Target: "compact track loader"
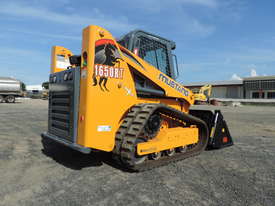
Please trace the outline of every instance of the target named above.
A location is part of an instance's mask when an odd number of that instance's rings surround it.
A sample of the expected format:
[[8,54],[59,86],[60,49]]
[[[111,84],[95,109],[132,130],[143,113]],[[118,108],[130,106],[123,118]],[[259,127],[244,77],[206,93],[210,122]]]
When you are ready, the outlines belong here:
[[49,89],[48,131],[42,134],[42,142],[52,140],[84,153],[89,153],[93,150],[112,152],[113,158],[120,165],[134,171],[142,171],[174,161],[180,160],[198,154],[207,148],[219,148],[232,145],[232,139],[226,124],[220,111],[196,110],[189,109],[194,102],[194,97],[193,93],[175,80],[178,73],[176,58],[172,53],[176,46],[174,42],[150,33],[138,30],[131,32],[117,40],[106,30],[97,26],[89,26],[83,30],[82,51],[81,55],[73,55],[71,51],[63,47],[55,46],[52,50],[52,62]]

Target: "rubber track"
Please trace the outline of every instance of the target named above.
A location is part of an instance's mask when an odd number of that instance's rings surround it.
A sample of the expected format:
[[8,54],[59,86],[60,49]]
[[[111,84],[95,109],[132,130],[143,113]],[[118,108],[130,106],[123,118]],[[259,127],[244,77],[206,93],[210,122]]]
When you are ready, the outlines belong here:
[[[143,171],[147,170],[167,164],[173,162],[181,160],[192,156],[197,155],[204,150],[207,145],[208,141],[208,128],[205,122],[198,118],[188,114],[179,111],[163,104],[139,104],[132,107],[130,111],[125,117],[116,135],[116,146],[114,152],[114,159],[120,164],[130,170],[135,171]],[[144,163],[139,164],[135,164],[134,160],[134,156],[136,152],[136,139],[140,137],[147,122],[150,116],[156,112],[158,112],[166,115],[172,118],[185,122],[189,125],[196,125],[199,129],[199,142],[196,146],[184,153],[177,153],[171,157],[166,156],[162,156],[160,160],[154,160],[146,159]]]
[[115,139],[115,147],[112,155],[114,160],[118,162],[116,163],[122,164],[120,156],[121,148],[122,142],[123,144],[123,139],[127,133],[127,132],[129,128],[132,123],[133,119],[137,116],[137,114],[141,109],[141,105],[135,105],[135,106],[130,109],[130,110],[126,115],[123,120],[122,124],[121,124],[119,129],[116,134]]

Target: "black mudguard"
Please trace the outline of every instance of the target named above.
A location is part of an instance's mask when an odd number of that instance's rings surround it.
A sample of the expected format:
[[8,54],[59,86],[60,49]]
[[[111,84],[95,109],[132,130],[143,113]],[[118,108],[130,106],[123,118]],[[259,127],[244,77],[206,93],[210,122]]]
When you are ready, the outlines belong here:
[[231,136],[226,122],[223,118],[223,116],[220,110],[210,111],[212,110],[190,110],[189,114],[190,114],[203,120],[208,125],[209,131],[210,131],[208,144],[207,149],[217,149],[225,147],[232,146],[233,145],[233,141]]

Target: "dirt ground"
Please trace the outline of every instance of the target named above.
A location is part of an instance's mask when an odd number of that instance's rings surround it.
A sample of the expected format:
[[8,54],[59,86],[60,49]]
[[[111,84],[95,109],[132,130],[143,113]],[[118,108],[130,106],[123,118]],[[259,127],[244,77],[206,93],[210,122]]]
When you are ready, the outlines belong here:
[[125,172],[113,165],[109,153],[94,153],[87,155],[82,154],[62,146],[54,146],[46,151],[42,147],[40,133],[47,130],[47,100],[21,100],[17,103],[13,104],[0,103],[0,205],[6,206],[11,205],[103,205],[190,205],[195,206],[208,205],[275,206],[275,107],[246,106],[242,107],[210,107],[210,109],[221,109],[223,113],[235,142],[234,146],[219,150],[204,151],[201,155],[141,173],[133,173]]

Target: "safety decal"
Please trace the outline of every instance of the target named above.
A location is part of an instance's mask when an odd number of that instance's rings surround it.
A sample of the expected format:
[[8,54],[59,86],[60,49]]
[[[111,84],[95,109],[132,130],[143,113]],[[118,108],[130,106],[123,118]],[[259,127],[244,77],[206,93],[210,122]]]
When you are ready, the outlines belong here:
[[95,42],[96,47],[95,48],[95,54],[93,80],[93,86],[95,86],[99,85],[99,86],[102,91],[109,91],[107,87],[108,80],[109,78],[122,79],[123,77],[123,69],[120,68],[120,61],[118,60],[122,60],[117,48],[113,40],[106,39],[102,39]]
[[97,126],[97,131],[100,132],[107,132],[111,131],[111,126],[107,125],[99,125],[101,126]]
[[126,96],[131,95],[129,96],[134,96],[134,93],[133,95],[132,90],[126,87],[124,87],[124,89],[126,92]]
[[63,55],[57,55],[56,58],[57,59],[56,63],[56,67],[58,68],[67,69],[67,67],[71,66],[70,61],[69,63],[69,58],[67,58]]
[[81,77],[82,79],[86,79],[87,75],[87,69],[82,69],[81,72]]

